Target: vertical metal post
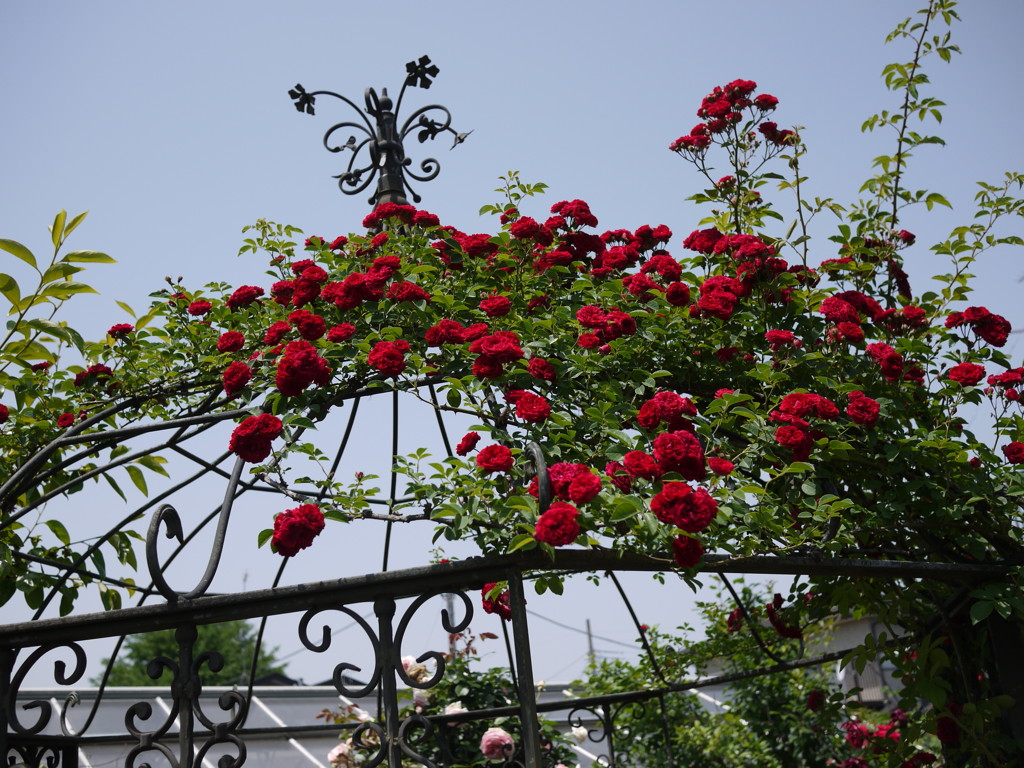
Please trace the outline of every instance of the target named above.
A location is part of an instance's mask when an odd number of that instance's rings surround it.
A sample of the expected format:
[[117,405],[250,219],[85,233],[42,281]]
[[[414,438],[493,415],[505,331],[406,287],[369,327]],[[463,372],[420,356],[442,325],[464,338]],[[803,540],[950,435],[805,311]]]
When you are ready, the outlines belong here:
[[195,756],[194,745],[194,704],[198,701],[201,687],[197,671],[193,668],[194,645],[197,639],[197,628],[192,625],[181,625],[175,631],[174,637],[179,646],[177,675],[172,683],[172,697],[178,703],[179,737],[179,768],[189,768],[193,765]]
[[509,595],[512,615],[512,629],[516,662],[524,758],[524,768],[541,768],[542,760],[535,685],[533,676],[531,652],[523,583],[521,572],[516,569],[509,569],[508,574]]
[[391,768],[402,768],[402,753],[399,744],[399,720],[396,675],[395,665],[397,661],[394,644],[393,621],[396,609],[396,602],[390,598],[378,598],[374,603],[374,612],[378,619],[379,639],[379,646],[377,662],[381,671],[381,689],[386,741],[387,765]]
[[616,764],[615,748],[614,719],[610,710],[610,706],[606,703],[601,705],[601,714],[603,722],[603,726],[607,738],[608,750],[608,768],[615,768]]
[[672,748],[672,740],[671,733],[666,706],[665,694],[663,693],[658,695],[662,722],[662,727],[665,744],[667,763],[667,768],[675,768],[674,756]]
[[15,692],[11,691],[10,683],[17,652],[11,648],[1,648],[0,653],[0,763],[6,764],[9,746],[8,737],[8,709],[15,707]]

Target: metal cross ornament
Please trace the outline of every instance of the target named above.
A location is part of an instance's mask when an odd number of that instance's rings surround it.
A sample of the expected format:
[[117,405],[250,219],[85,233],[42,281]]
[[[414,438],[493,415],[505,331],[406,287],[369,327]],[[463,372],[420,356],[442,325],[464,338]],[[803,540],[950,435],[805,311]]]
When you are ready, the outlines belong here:
[[[446,133],[454,135],[452,149],[465,141],[472,131],[460,133],[451,127],[451,115],[448,109],[440,105],[428,105],[417,110],[399,126],[398,116],[406,90],[410,87],[429,88],[440,71],[426,55],[406,64],[407,74],[395,104],[384,88],[379,95],[374,88],[367,88],[364,94],[365,109],[343,96],[331,91],[307,91],[300,83],[288,92],[298,112],[314,115],[317,96],[330,96],[341,100],[356,111],[362,122],[344,121],[331,126],[324,135],[323,141],[328,152],[352,152],[345,171],[336,176],[340,190],[347,195],[359,194],[377,180],[376,189],[369,199],[371,205],[387,202],[407,205],[406,190],[417,204],[423,199],[411,187],[407,177],[423,182],[432,180],[439,174],[440,166],[436,158],[426,158],[419,164],[418,171],[413,170],[413,161],[405,155],[404,140],[414,132],[420,144]],[[339,141],[349,131],[359,132],[350,134],[344,142]]]

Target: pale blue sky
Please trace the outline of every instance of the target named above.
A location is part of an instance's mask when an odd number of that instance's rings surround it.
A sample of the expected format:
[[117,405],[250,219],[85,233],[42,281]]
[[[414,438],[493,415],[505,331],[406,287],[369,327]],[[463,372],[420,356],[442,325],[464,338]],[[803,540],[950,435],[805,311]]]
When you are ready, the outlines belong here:
[[[263,216],[327,237],[356,230],[367,209],[364,196],[342,197],[331,177],[342,169],[320,143],[324,129],[347,113],[323,99],[314,118],[296,113],[285,92],[296,83],[343,93],[358,101],[367,85],[399,90],[406,61],[428,53],[442,71],[431,90],[409,92],[406,110],[437,100],[452,109],[455,128],[475,131],[455,152],[443,141],[409,152],[415,160],[433,154],[443,162],[440,178],[419,188],[426,208],[465,231],[485,231],[493,225],[475,212],[491,200],[498,175],[512,168],[552,189],[530,212],[543,217],[551,202],[576,196],[589,201],[603,229],[667,223],[676,233],[672,251],[694,226],[699,214],[682,199],[701,188],[697,175],[666,146],[696,123],[695,109],[710,88],[736,78],[749,78],[780,99],[777,122],[804,126],[811,194],[851,201],[876,155],[893,150],[888,136],[860,134],[861,121],[877,109],[897,106],[878,76],[884,63],[910,57],[906,43],[883,46],[884,35],[917,4],[890,0],[759,2],[445,2],[185,2],[4,3],[0,10],[0,234],[46,252],[47,226],[58,209],[92,211],[70,246],[105,250],[120,261],[85,276],[102,293],[79,301],[69,316],[90,337],[127,318],[114,306],[115,298],[143,307],[165,274],[182,275],[191,286],[218,279],[237,284],[259,281],[263,264],[236,258],[242,227]],[[929,61],[935,95],[948,103],[941,132],[949,146],[923,148],[908,183],[946,193],[956,210],[910,214],[905,225],[919,236],[907,259],[916,291],[945,267],[926,247],[969,218],[974,180],[998,180],[1004,170],[1021,169],[1019,82],[1024,5],[1017,0],[964,3],[954,37],[965,53],[950,65]],[[1001,250],[979,264],[979,302],[1024,327],[1019,278],[1024,272],[1021,254]],[[589,616],[598,634],[632,641],[622,615],[588,601],[583,584],[576,596],[554,604],[538,599],[530,605],[580,627]],[[578,636],[548,634],[539,623],[533,629],[547,649],[537,660],[538,678],[571,677],[586,647]],[[670,627],[691,615],[682,586],[671,596],[647,600],[641,620]],[[238,574],[250,559],[263,571],[273,556],[251,554],[253,535],[238,532]],[[345,552],[374,552],[379,530],[369,544],[336,530],[331,541]],[[310,556],[298,570],[303,579],[344,575]],[[317,665],[297,660],[292,672],[309,680],[325,677]],[[836,255],[822,228],[813,251],[818,261]],[[424,560],[426,547],[410,543],[404,552],[412,565]],[[287,653],[298,644],[284,631],[273,639]],[[354,555],[341,569],[371,567]],[[1019,334],[1006,346],[1020,363]],[[777,195],[787,216],[792,201]]]

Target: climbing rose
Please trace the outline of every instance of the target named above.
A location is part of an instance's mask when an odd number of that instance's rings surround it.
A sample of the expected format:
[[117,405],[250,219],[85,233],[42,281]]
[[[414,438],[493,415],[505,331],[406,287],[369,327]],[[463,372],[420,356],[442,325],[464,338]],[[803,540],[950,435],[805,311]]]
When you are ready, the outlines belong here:
[[5,423],[9,420],[9,408],[5,405],[0,404],[0,424]]
[[961,363],[950,369],[947,375],[950,380],[958,383],[963,386],[970,386],[977,385],[985,376],[985,370],[983,366],[971,363]]
[[818,689],[814,689],[808,694],[806,707],[810,712],[818,712],[822,710],[826,702],[826,696],[825,691]]
[[497,317],[505,315],[509,313],[511,309],[511,301],[506,296],[491,296],[480,301],[479,308],[489,317]]
[[271,414],[264,413],[246,418],[233,431],[228,448],[244,461],[251,463],[259,463],[269,456],[271,449],[271,442],[282,434],[283,426],[281,421]]
[[288,343],[285,348],[284,355],[278,365],[275,382],[278,389],[284,396],[294,396],[299,394],[312,384],[323,386],[330,382],[331,369],[323,358],[318,355],[315,347],[306,340],[296,340]]
[[528,364],[527,369],[531,376],[537,379],[547,381],[553,382],[557,379],[557,374],[554,368],[549,361],[543,358],[532,358]]
[[201,316],[206,314],[211,310],[212,304],[208,301],[202,300],[198,300],[191,303],[187,308],[188,314],[195,316]]
[[456,449],[456,454],[460,456],[465,456],[475,448],[480,439],[479,433],[475,432],[470,432],[463,436]]
[[1014,441],[1002,447],[1002,450],[1008,462],[1014,464],[1024,464],[1024,443]]
[[535,423],[542,422],[547,419],[551,412],[550,405],[544,397],[530,392],[519,390],[512,390],[505,397],[514,404],[517,417],[528,423]]
[[578,509],[572,505],[564,502],[555,502],[539,517],[535,529],[535,537],[537,541],[554,546],[564,546],[572,543],[580,533],[580,528],[577,520],[579,513]]
[[224,372],[222,377],[224,390],[227,395],[232,396],[236,394],[244,388],[252,378],[252,371],[249,366],[242,362],[236,361],[229,365]]
[[313,504],[305,504],[296,508],[288,510],[276,516],[274,523],[274,530],[271,542],[273,550],[284,557],[294,556],[300,550],[309,547],[314,539],[326,527],[323,514],[318,506]]
[[506,472],[510,471],[513,465],[513,458],[510,449],[504,445],[496,444],[485,446],[478,454],[475,461],[476,465],[482,469],[485,474],[496,472]]
[[718,508],[717,502],[703,488],[695,490],[686,483],[680,482],[666,482],[661,490],[651,501],[651,509],[660,521],[676,526],[689,533],[698,533],[708,527],[717,514]]
[[226,305],[232,312],[238,308],[250,305],[259,297],[264,295],[264,289],[256,286],[241,286],[233,292],[225,302]]
[[85,386],[93,382],[102,379],[109,378],[113,373],[112,369],[102,364],[95,364],[90,366],[84,371],[77,373],[74,380],[74,386],[77,387]]
[[401,340],[395,341],[382,341],[375,344],[368,357],[368,364],[390,377],[396,377],[405,370],[406,362],[404,355],[410,348],[408,342]]
[[497,615],[506,621],[511,620],[512,616],[510,604],[510,596],[508,590],[502,591],[496,598],[488,597],[489,593],[496,587],[496,583],[489,583],[484,585],[481,591],[482,605],[484,612]]
[[302,338],[311,341],[316,340],[324,336],[327,330],[325,321],[322,317],[304,309],[298,309],[288,314],[288,320],[294,328],[295,327]]
[[587,469],[576,474],[569,483],[567,491],[569,499],[575,503],[580,504],[591,500],[599,494],[602,486],[600,478],[588,469]]
[[715,457],[707,458],[707,465],[715,474],[723,476],[730,474],[735,468],[733,463],[725,459]]
[[245,338],[243,334],[237,331],[228,331],[220,336],[217,343],[217,350],[223,352],[233,352],[242,349],[245,343]]
[[681,282],[673,282],[666,287],[665,297],[670,305],[682,307],[689,305],[691,298],[690,288],[685,284]]
[[117,338],[122,338],[133,332],[135,329],[133,325],[124,323],[116,324],[109,329],[107,333],[112,337]]
[[353,336],[356,332],[355,326],[349,323],[342,323],[327,330],[327,340],[334,343],[339,343],[347,340]]
[[679,535],[672,540],[673,557],[674,561],[679,568],[689,568],[697,565],[700,561],[704,553],[704,549],[701,543],[698,539],[692,537]]
[[74,414],[70,413],[62,413],[58,418],[56,423],[59,428],[65,428],[70,427],[74,423],[75,419]]
[[503,761],[514,752],[514,742],[510,734],[501,728],[493,727],[483,733],[480,745],[480,751],[485,758],[491,761]]
[[430,301],[431,295],[418,285],[411,282],[397,282],[390,285],[387,290],[386,295],[391,300],[399,302]]
[[851,419],[856,423],[866,426],[874,426],[879,417],[879,406],[878,402],[859,391],[854,391],[848,394],[849,402],[846,412]]
[[283,321],[279,321],[272,324],[265,333],[264,338],[264,343],[269,346],[277,345],[291,329],[290,323]]
[[664,471],[659,464],[652,456],[640,451],[629,451],[623,458],[623,464],[626,472],[633,477],[654,480],[664,474]]

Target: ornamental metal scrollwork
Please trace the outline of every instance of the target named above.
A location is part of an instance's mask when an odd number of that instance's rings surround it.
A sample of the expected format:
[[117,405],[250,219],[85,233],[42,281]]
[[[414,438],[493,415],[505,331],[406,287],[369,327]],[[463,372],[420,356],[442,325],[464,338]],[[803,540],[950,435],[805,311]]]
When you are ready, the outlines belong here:
[[[300,113],[315,115],[316,96],[329,96],[340,100],[356,111],[359,121],[347,120],[332,125],[323,135],[324,148],[333,153],[351,151],[352,155],[344,171],[337,175],[339,189],[346,195],[360,194],[377,178],[377,188],[368,200],[372,206],[382,202],[408,204],[404,192],[409,192],[417,204],[423,199],[409,185],[406,176],[421,182],[433,180],[441,172],[437,158],[427,158],[419,164],[419,174],[412,169],[413,161],[405,155],[404,140],[414,132],[420,144],[446,133],[454,135],[452,149],[465,141],[472,131],[461,133],[451,127],[452,117],[448,109],[440,105],[429,105],[416,110],[399,128],[398,116],[407,87],[429,88],[439,71],[426,55],[406,64],[407,74],[396,103],[391,101],[386,88],[379,93],[373,88],[365,89],[363,109],[346,97],[331,91],[307,91],[300,83],[287,92]],[[334,140],[335,134],[348,135],[345,141]],[[365,147],[368,157],[364,160],[359,160]]]
[[74,655],[74,668],[69,673],[67,664],[62,658],[54,661],[54,681],[61,686],[69,686],[81,679],[85,672],[87,661],[86,653],[75,641],[64,644],[41,646],[32,652],[11,679],[10,685],[3,695],[3,706],[7,713],[8,725],[15,733],[25,736],[33,736],[40,733],[48,725],[53,714],[53,708],[50,701],[39,699],[23,704],[20,709],[29,710],[38,710],[38,718],[32,726],[25,726],[19,720],[16,698],[25,678],[34,665],[45,655],[57,649],[69,649]]
[[[429,679],[419,682],[409,676],[401,660],[402,656],[401,650],[406,631],[413,616],[425,602],[442,594],[441,592],[433,592],[420,595],[404,613],[395,633],[395,658],[392,662],[395,670],[402,681],[411,687],[421,689],[433,688],[443,677],[446,667],[444,655],[437,651],[427,651],[415,659],[420,665],[427,661],[433,661],[436,669]],[[460,622],[454,623],[446,607],[441,612],[442,627],[450,634],[460,633],[469,626],[473,615],[473,606],[469,598],[461,591],[453,594],[461,600],[466,613]]]

